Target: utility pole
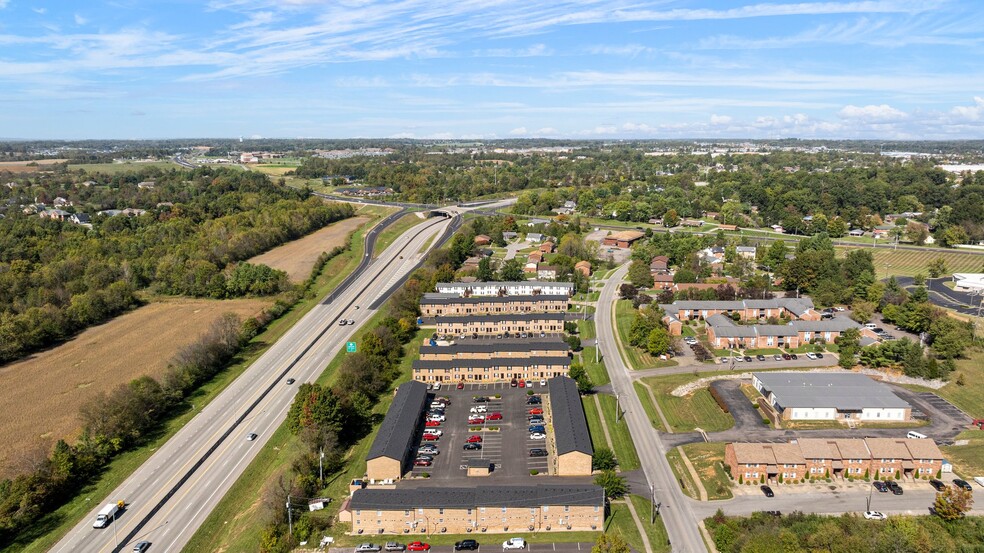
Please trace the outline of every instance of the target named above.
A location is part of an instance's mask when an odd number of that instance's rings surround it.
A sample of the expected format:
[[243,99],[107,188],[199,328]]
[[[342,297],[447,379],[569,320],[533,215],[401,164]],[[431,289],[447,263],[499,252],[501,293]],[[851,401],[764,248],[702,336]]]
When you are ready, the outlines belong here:
[[651,501],[651,524],[655,524],[656,510],[656,503],[655,499],[654,486],[650,483]]
[[600,347],[600,342],[599,342],[596,337],[596,364],[599,363]]
[[620,422],[619,421],[620,416],[621,412],[620,405],[620,395],[616,393],[616,423]]
[[319,485],[323,486],[323,461],[324,455],[323,448],[319,448]]
[[292,539],[292,520],[291,505],[289,496],[287,496],[286,507],[288,516],[289,528],[289,535]]

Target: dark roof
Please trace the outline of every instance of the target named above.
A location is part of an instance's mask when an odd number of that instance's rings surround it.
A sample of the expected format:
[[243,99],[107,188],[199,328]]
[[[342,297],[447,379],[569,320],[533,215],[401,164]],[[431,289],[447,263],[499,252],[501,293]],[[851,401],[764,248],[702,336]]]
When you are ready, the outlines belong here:
[[579,393],[575,381],[569,377],[560,376],[549,379],[548,384],[550,404],[558,455],[577,451],[589,455],[593,455],[592,443]]
[[387,457],[404,461],[410,450],[417,426],[427,398],[427,385],[418,381],[409,381],[398,387],[394,398],[367,456],[367,460],[382,457]]
[[355,491],[350,502],[350,509],[383,510],[402,510],[423,508],[526,507],[570,505],[604,506],[603,489],[595,485],[536,485],[531,486],[432,487],[407,489],[360,489]]
[[554,339],[547,338],[527,338],[479,339],[460,340],[450,345],[445,346],[435,345],[424,345],[420,347],[420,354],[445,354],[478,353],[517,352],[544,351],[569,351],[569,345],[554,335]]
[[566,317],[566,313],[505,313],[501,314],[481,315],[449,316],[442,316],[436,317],[436,323],[461,323],[484,322],[529,321],[547,320],[550,321],[563,321]]
[[488,459],[471,458],[473,459],[468,459],[467,464],[469,468],[484,468],[488,469],[491,468],[491,461]]
[[570,296],[564,295],[526,295],[504,296],[492,296],[448,297],[444,294],[438,293],[427,293],[421,300],[421,305],[435,304],[440,305],[463,304],[498,303],[508,303],[530,301],[530,302],[563,301],[568,301]]
[[444,370],[456,368],[480,368],[503,367],[527,367],[533,365],[558,365],[569,366],[571,361],[568,356],[556,356],[552,357],[514,358],[474,359],[436,360],[413,360],[412,365],[413,369],[440,369]]

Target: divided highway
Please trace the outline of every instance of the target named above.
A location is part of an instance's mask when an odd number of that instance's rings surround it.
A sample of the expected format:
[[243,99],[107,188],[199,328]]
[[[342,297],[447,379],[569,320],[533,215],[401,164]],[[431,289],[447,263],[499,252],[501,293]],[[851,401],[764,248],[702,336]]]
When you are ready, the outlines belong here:
[[[92,505],[92,511],[51,550],[62,553],[130,551],[136,541],[151,541],[153,551],[180,551],[208,515],[282,423],[299,384],[315,380],[329,362],[358,331],[364,321],[370,317],[383,296],[391,291],[423,260],[427,250],[436,246],[460,224],[459,209],[449,208],[451,216],[428,219],[408,230],[376,258],[372,259],[372,245],[381,225],[368,233],[366,255],[359,268],[339,288],[305,316],[225,390],[194,417],[108,497]],[[129,504],[116,522],[101,530],[91,526],[101,505],[123,499]],[[338,326],[339,319],[355,319],[356,325]],[[287,378],[295,378],[298,384],[286,385]],[[258,434],[256,440],[246,440],[250,433]]]

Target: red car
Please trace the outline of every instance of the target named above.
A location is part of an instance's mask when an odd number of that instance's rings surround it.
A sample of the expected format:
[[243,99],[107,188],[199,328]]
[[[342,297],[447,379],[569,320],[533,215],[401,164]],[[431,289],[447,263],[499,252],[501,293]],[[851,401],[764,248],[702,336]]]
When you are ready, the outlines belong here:
[[521,388],[525,388],[526,386],[525,380],[522,380],[522,379],[518,381],[518,387]]
[[468,424],[476,425],[478,424],[482,424],[487,420],[483,417],[470,417],[468,420]]
[[459,390],[464,388],[464,384],[463,382],[459,382],[457,385],[457,389],[459,389]]
[[435,441],[439,440],[439,436],[435,434],[431,434],[425,433],[423,436],[423,440],[426,441]]
[[502,414],[499,412],[492,412],[494,413],[490,413],[487,417],[486,420],[491,421],[502,420],[503,418]]
[[466,439],[467,443],[481,443],[483,440],[481,436],[477,435],[473,435]]
[[437,421],[426,421],[425,423],[425,427],[437,427],[441,425],[441,422]]
[[427,467],[431,466],[432,462],[428,460],[424,459],[416,459],[414,462],[414,466]]
[[532,415],[542,415],[544,412],[542,408],[534,408],[529,410],[529,414]]
[[430,551],[430,545],[419,541],[409,543],[406,547],[408,551]]

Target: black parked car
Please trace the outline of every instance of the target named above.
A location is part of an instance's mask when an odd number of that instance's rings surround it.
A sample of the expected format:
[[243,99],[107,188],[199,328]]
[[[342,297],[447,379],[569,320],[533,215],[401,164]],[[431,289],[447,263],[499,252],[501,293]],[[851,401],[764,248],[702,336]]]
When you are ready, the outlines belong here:
[[467,443],[463,445],[463,450],[480,450],[482,449],[482,445],[478,443]]
[[873,487],[879,492],[885,493],[888,492],[888,487],[885,482],[877,480],[873,482]]
[[766,497],[774,497],[774,493],[770,486],[766,485],[761,485],[763,486],[760,486],[761,491],[765,494]]
[[954,485],[967,491],[972,491],[972,487],[967,481],[960,479],[954,479],[953,481]]
[[753,360],[754,359],[750,356],[744,356],[744,362],[752,362]]
[[529,450],[529,457],[544,457],[548,455],[547,449],[538,448],[534,448]]
[[931,479],[929,482],[930,484],[936,491],[941,492],[947,487],[946,484],[939,480],[935,479]]
[[465,550],[476,550],[479,548],[479,544],[476,540],[468,539],[454,543],[454,548],[456,551]]
[[479,403],[484,403],[489,401],[489,398],[484,396],[476,396],[473,400],[474,402]]
[[903,495],[903,490],[899,484],[894,481],[888,481],[887,484],[888,487],[894,495]]

